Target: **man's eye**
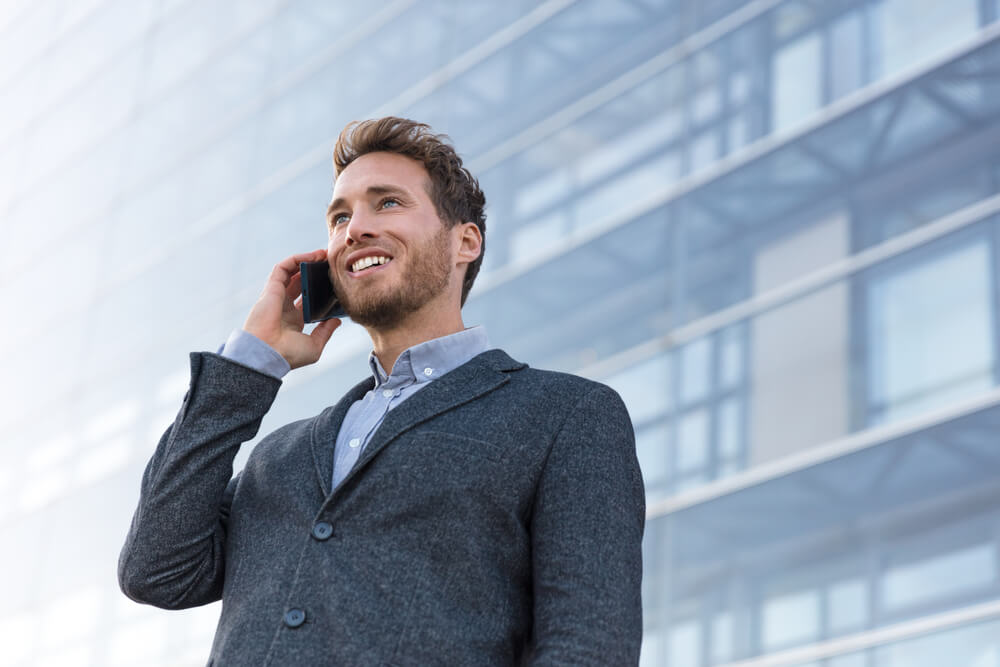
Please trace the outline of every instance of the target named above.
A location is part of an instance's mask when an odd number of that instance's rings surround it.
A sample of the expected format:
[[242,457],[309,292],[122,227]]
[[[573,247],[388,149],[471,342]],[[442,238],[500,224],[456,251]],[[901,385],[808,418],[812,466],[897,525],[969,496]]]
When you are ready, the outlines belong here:
[[350,216],[345,213],[336,214],[332,217],[332,221],[334,225],[345,223],[350,220]]
[[383,208],[398,206],[400,204],[398,200],[392,199],[387,199],[382,201],[381,206]]

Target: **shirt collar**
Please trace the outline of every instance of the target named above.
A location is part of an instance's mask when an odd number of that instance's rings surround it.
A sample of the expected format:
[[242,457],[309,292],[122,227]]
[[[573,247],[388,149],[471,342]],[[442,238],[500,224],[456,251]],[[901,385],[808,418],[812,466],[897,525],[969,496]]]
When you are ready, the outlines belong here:
[[373,351],[369,356],[369,365],[375,379],[376,387],[385,383],[400,384],[412,381],[419,382],[429,382],[460,366],[491,347],[484,327],[480,325],[468,328],[456,333],[422,342],[405,350],[395,362],[391,374],[387,375]]

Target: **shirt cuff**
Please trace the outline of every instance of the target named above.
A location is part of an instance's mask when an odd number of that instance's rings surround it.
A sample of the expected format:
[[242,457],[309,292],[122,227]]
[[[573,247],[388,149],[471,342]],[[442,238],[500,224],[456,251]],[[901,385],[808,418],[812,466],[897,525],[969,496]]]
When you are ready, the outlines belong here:
[[233,331],[218,354],[224,357],[276,378],[280,379],[292,369],[287,361],[273,348],[255,336],[241,329]]

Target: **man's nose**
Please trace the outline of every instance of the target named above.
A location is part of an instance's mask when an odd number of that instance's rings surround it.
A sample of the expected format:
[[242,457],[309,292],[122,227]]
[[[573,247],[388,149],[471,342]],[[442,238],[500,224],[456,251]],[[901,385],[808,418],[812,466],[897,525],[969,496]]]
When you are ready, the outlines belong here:
[[350,221],[347,224],[346,236],[348,244],[359,242],[366,239],[378,237],[378,233],[374,217],[367,212],[363,211],[357,211],[352,214]]

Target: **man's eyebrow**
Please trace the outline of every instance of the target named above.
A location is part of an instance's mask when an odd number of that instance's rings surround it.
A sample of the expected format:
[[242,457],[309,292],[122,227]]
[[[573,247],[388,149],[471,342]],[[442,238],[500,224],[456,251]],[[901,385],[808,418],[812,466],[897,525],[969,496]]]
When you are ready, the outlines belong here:
[[[409,196],[409,193],[404,189],[398,186],[390,185],[380,185],[369,186],[365,193],[369,195],[385,195],[389,194],[394,195]],[[326,214],[328,218],[337,209],[344,207],[346,204],[346,199],[339,197],[332,201],[328,207]]]
[[343,198],[338,197],[332,201],[329,205],[327,209],[326,216],[328,220],[333,213],[335,209],[342,208],[346,202]]
[[368,195],[395,195],[404,197],[408,197],[409,193],[406,189],[399,186],[378,184],[369,187],[366,191]]

